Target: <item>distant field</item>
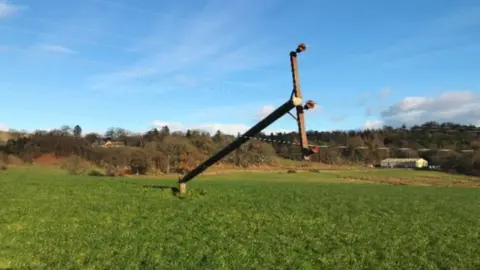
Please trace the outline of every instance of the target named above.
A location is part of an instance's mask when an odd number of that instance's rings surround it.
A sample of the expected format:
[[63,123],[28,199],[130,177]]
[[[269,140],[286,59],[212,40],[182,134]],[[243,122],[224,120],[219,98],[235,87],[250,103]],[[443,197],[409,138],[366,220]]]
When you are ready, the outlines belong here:
[[[182,199],[172,196],[171,190],[161,186],[174,186],[174,179],[113,178],[69,176],[59,171],[47,170],[11,169],[0,174],[0,268],[89,269],[191,269],[195,268],[220,269],[364,269],[480,269],[480,189],[466,186],[478,186],[478,178],[459,177],[439,173],[392,170],[378,171],[317,172],[290,174],[284,173],[237,173],[200,177],[187,186],[191,194]],[[442,187],[418,186],[414,185],[433,185]]]

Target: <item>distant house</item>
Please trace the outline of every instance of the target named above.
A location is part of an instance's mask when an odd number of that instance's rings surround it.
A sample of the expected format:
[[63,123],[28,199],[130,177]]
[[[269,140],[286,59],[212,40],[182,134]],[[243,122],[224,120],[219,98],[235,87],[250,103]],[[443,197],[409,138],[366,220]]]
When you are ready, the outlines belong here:
[[113,148],[111,147],[124,147],[125,145],[125,143],[121,141],[116,141],[109,139],[98,139],[100,140],[96,140],[93,144],[92,142],[92,147]]
[[105,148],[117,147],[121,147],[125,146],[124,142],[116,141],[108,141],[104,143],[103,146]]
[[389,158],[382,160],[380,164],[380,167],[385,168],[424,168],[428,167],[428,161],[424,159],[420,158]]

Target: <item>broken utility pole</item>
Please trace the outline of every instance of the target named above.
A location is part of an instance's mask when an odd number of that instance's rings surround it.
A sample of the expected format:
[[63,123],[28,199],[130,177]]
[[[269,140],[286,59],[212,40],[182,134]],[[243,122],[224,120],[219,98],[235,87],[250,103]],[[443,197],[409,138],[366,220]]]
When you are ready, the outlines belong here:
[[310,154],[317,152],[318,148],[309,149],[306,133],[304,117],[304,110],[312,109],[315,103],[309,99],[303,107],[302,104],[302,97],[299,84],[299,78],[297,66],[297,54],[306,50],[306,47],[302,42],[295,51],[291,51],[290,55],[293,83],[293,90],[290,99],[235,140],[224,148],[191,171],[178,181],[179,185],[179,193],[182,194],[186,192],[186,183],[204,171],[215,163],[235,150],[252,137],[260,132],[286,114],[293,108],[297,108],[297,116],[296,120],[298,124],[302,151],[302,158],[307,161]]
[[[297,57],[297,54],[302,52],[306,50],[306,45],[302,43],[298,46],[296,50],[290,52],[290,59],[292,76],[293,86],[292,96],[302,99],[302,95],[300,86],[299,77]],[[308,147],[308,141],[306,133],[304,114],[304,108],[301,106],[296,106],[296,113],[297,117],[296,118],[300,139],[301,152],[303,160],[308,160],[310,151]]]

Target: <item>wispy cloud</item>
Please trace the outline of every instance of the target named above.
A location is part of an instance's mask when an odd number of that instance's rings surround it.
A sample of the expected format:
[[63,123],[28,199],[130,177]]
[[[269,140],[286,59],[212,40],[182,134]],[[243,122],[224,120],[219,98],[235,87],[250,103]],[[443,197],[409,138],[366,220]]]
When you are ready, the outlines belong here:
[[260,110],[258,114],[258,120],[260,120],[266,117],[270,114],[275,110],[275,107],[271,105],[264,105]]
[[[152,127],[161,128],[159,127],[168,126],[171,131],[180,131],[185,132],[188,130],[198,130],[202,131],[207,132],[212,135],[219,131],[225,134],[233,135],[242,134],[252,127],[245,124],[231,123],[214,123],[192,124],[186,124],[179,122],[157,121],[152,121]],[[272,133],[287,132],[292,132],[294,129],[281,129],[267,128],[262,132],[268,134]]]
[[[56,23],[59,29],[62,25],[64,29],[58,30],[42,31],[33,29],[16,26],[5,25],[1,25],[0,28],[2,28],[14,32],[20,32],[28,34],[34,35],[50,40],[56,40],[56,39],[64,41],[73,42],[78,44],[95,46],[101,48],[120,51],[124,53],[129,52],[133,52],[132,48],[123,47],[120,45],[113,45],[109,43],[95,41],[93,36],[103,34],[100,30],[77,26],[73,26],[66,24],[65,25]],[[22,18],[22,19],[34,21],[37,23],[38,21],[43,22],[40,20],[29,18]],[[123,36],[119,34],[109,33],[108,36]],[[84,24],[86,23],[82,22],[77,24]],[[68,34],[63,34],[62,32],[66,32]],[[75,35],[71,34],[75,32]]]
[[72,54],[76,53],[75,51],[66,47],[60,45],[48,44],[42,44],[44,45],[39,45],[39,49],[40,49],[47,52],[56,53],[61,53]]
[[152,10],[140,8],[131,5],[127,5],[119,2],[107,0],[91,0],[98,3],[106,4],[107,5],[116,7],[139,13],[161,15],[161,13]]
[[138,52],[140,56],[132,61],[129,66],[114,71],[96,75],[89,78],[88,83],[92,89],[109,89],[141,80],[162,79],[164,83],[192,86],[200,82],[192,77],[187,78],[186,73],[194,74],[198,77],[208,77],[214,80],[226,79],[225,75],[234,72],[264,68],[278,60],[272,56],[272,50],[261,50],[268,45],[269,37],[252,30],[264,11],[268,2],[252,5],[251,0],[234,3],[218,1],[209,1],[203,9],[187,16],[174,8],[168,13],[161,17],[160,22],[152,29],[150,34],[136,41],[133,45],[132,49]]
[[479,43],[476,41],[472,31],[476,31],[480,25],[480,6],[460,10],[456,10],[447,15],[430,20],[418,25],[410,36],[400,39],[381,49],[368,53],[357,55],[358,60],[363,61],[373,61],[385,66],[392,67],[408,60],[422,60],[418,58],[460,48],[469,47]]
[[382,98],[387,96],[391,94],[392,90],[391,92],[391,89],[387,88],[383,89],[380,91],[380,97],[382,97]]
[[189,125],[178,122],[152,121],[152,127],[159,127],[168,126],[171,131],[180,131],[184,132],[188,130],[199,130],[213,134],[219,130],[223,133],[232,135],[236,135],[239,133],[243,133],[249,129],[250,127],[244,124],[239,124],[217,123],[207,123],[203,124]]
[[15,15],[19,13],[19,12],[28,8],[28,7],[29,6],[12,4],[5,0],[1,1],[0,2],[0,19],[4,19]]

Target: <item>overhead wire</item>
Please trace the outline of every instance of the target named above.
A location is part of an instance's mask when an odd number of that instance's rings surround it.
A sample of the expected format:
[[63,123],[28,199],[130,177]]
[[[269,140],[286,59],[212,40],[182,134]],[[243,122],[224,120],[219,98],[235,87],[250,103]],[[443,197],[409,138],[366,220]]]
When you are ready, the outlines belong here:
[[[398,150],[403,151],[414,150],[422,152],[434,151],[447,152],[454,151],[458,151],[466,153],[470,153],[475,151],[475,149],[461,149],[461,150],[445,148],[439,148],[435,149],[427,148],[422,148],[400,147],[385,147],[385,146],[370,148],[372,147],[362,146],[353,147],[345,145],[336,145],[320,144],[322,145],[314,144],[308,144],[309,147],[329,148],[333,148],[344,149],[351,148],[359,150],[369,149],[386,150]],[[241,136],[250,139],[273,143],[292,145],[296,145],[300,146],[301,144],[297,142],[293,141],[279,140],[271,139],[267,138],[257,137]]]

